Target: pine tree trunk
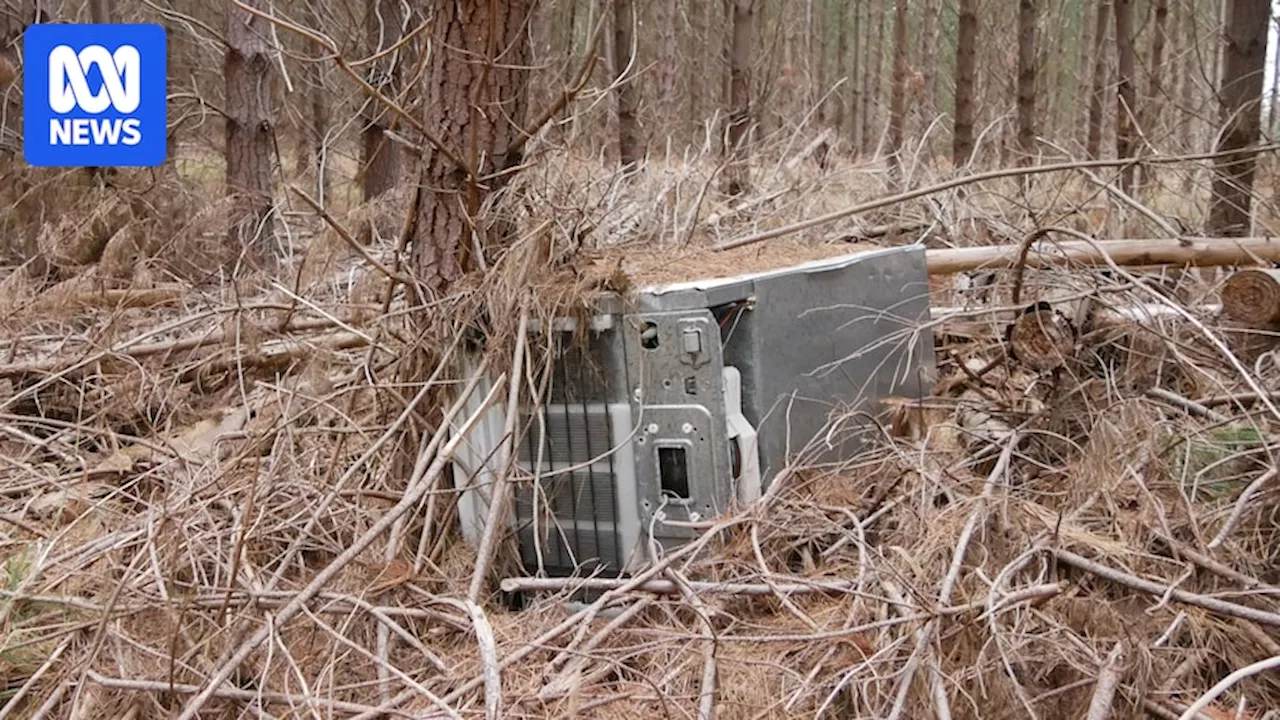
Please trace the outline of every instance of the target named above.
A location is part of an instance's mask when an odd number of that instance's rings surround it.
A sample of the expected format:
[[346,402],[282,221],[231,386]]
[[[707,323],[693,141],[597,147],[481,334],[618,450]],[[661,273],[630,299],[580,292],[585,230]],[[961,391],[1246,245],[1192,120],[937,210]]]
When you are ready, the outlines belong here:
[[[329,127],[329,93],[325,87],[322,60],[306,62],[303,74],[306,83],[310,114],[309,122],[304,121],[297,161],[299,175],[308,168],[314,169],[316,176],[316,199],[322,207],[326,206],[330,184],[327,169],[327,135]],[[304,4],[304,21],[309,27],[320,28],[322,7],[318,0],[307,0]],[[313,58],[323,58],[323,46],[314,40],[307,40],[308,54]]]
[[810,4],[811,23],[816,29],[817,36],[815,39],[812,29],[809,38],[809,61],[811,70],[813,101],[810,105],[815,107],[814,117],[820,127],[824,124],[830,116],[829,107],[831,102],[828,96],[827,69],[826,57],[828,52],[827,34],[828,18],[825,0],[819,0],[815,6],[812,0]]
[[[1073,92],[1066,98],[1067,107],[1064,113],[1063,121],[1069,132],[1075,132],[1077,139],[1082,142],[1087,136],[1087,110],[1091,96],[1094,43],[1094,31],[1095,17],[1089,5],[1083,3],[1078,7],[1081,14],[1081,25],[1077,48],[1078,54]],[[1087,108],[1084,113],[1076,112],[1081,107]]]
[[89,7],[91,22],[99,24],[106,24],[111,22],[111,16],[109,4],[109,0],[89,0]]
[[[275,236],[271,223],[273,201],[272,190],[272,150],[273,146],[272,79],[269,50],[266,39],[270,34],[270,23],[263,18],[240,9],[234,4],[228,4],[228,26],[224,70],[226,85],[226,179],[228,195],[234,198],[227,241],[228,255],[224,260],[234,262],[243,251],[250,259],[268,266],[274,265]],[[245,5],[266,12],[265,0],[245,0]]]
[[[363,196],[366,202],[395,187],[400,178],[402,150],[399,144],[389,138],[386,133],[395,126],[395,117],[381,102],[369,102],[362,136]],[[394,45],[402,37],[403,15],[400,0],[367,0],[366,31],[367,52],[371,55]],[[399,93],[403,53],[398,51],[380,59],[371,68],[369,82],[385,95],[394,99]]]
[[[1135,86],[1134,13],[1133,0],[1115,0],[1114,7],[1117,56],[1118,62],[1116,128],[1116,158],[1121,159],[1133,157],[1136,144],[1136,127],[1135,122],[1137,111]],[[1127,193],[1132,191],[1134,172],[1132,166],[1126,166],[1121,170],[1120,188]]]
[[1170,8],[1168,0],[1155,0],[1153,34],[1151,51],[1150,74],[1147,101],[1148,106],[1144,115],[1147,119],[1148,125],[1142,129],[1149,131],[1154,130],[1154,124],[1159,120],[1163,103],[1165,63],[1164,53],[1166,48]]
[[438,137],[471,171],[460,170],[444,152],[432,151],[424,163],[412,251],[413,266],[427,293],[438,294],[479,263],[474,253],[507,244],[514,230],[508,222],[496,221],[483,226],[477,217],[486,200],[504,185],[504,171],[521,164],[522,152],[510,150],[525,139],[521,125],[526,121],[529,46],[526,22],[531,0],[437,0],[431,30],[432,53],[426,79],[422,114],[425,127],[439,130]]
[[[1220,89],[1220,121],[1225,129],[1220,136],[1217,149],[1221,153],[1255,146],[1259,138],[1260,111],[1270,16],[1270,0],[1226,0],[1225,9],[1223,68]],[[1256,166],[1256,152],[1247,152],[1217,159],[1214,164],[1214,177],[1207,233],[1216,236],[1247,236],[1251,229],[1251,212],[1252,190]]]
[[[563,0],[563,2],[556,2],[555,7],[564,9],[559,14],[559,20],[556,24],[556,31],[560,40],[553,46],[551,57],[558,57],[564,64],[564,73],[559,82],[552,82],[552,96],[558,95],[564,83],[569,81],[569,74],[577,59],[576,52],[577,0]],[[557,129],[557,136],[565,135],[570,132],[572,123],[568,122],[575,112],[572,101],[564,106],[557,114],[553,127]]]
[[[683,64],[685,86],[688,93],[688,100],[685,106],[685,126],[693,143],[698,142],[699,126],[705,92],[703,78],[706,71],[701,50],[707,36],[705,19],[709,12],[709,3],[696,2],[690,4],[687,11],[690,30],[688,34],[686,47],[689,52]],[[615,59],[618,52],[618,39],[615,31]],[[615,5],[615,23],[619,11]],[[625,0],[628,6],[633,5],[632,0]],[[617,66],[616,71],[621,72],[623,66]],[[635,55],[639,56],[638,44]],[[631,9],[627,13],[633,14],[635,10]]]
[[1036,114],[1036,25],[1038,17],[1037,4],[1035,0],[1020,0],[1018,20],[1018,50],[1017,103],[1018,144],[1020,151],[1019,165],[1028,163],[1035,152]]
[[1270,89],[1270,96],[1268,105],[1267,120],[1265,131],[1269,134],[1274,134],[1276,131],[1276,108],[1278,97],[1280,93],[1280,48],[1274,53],[1272,83]]
[[896,0],[893,34],[892,79],[889,126],[890,156],[890,174],[895,184],[901,182],[901,154],[904,148],[905,140],[904,134],[905,130],[907,69],[907,17],[908,0]]
[[834,94],[831,117],[831,124],[834,128],[838,137],[844,135],[848,103],[847,99],[851,96],[851,86],[855,83],[856,73],[850,71],[848,60],[848,12],[842,4],[837,4],[834,19],[837,34],[834,67],[837,81],[841,83]]
[[922,74],[923,83],[921,89],[919,106],[926,114],[925,122],[931,122],[937,113],[935,90],[937,75],[940,22],[939,17],[941,8],[939,0],[927,0],[920,12],[918,28],[919,38],[916,66]]
[[865,0],[856,0],[853,4],[853,12],[851,33],[853,46],[849,79],[852,88],[849,115],[849,136],[852,153],[856,155],[862,151],[862,119],[864,111],[863,100],[866,92],[864,74],[862,69],[865,63],[863,59],[866,44],[863,39],[863,26],[862,19]]
[[38,194],[28,194],[26,173],[22,171],[26,166],[22,156],[22,85],[20,77],[20,46],[24,23],[17,12],[0,3],[0,177],[9,178],[9,189],[16,196],[30,198],[25,202],[17,203],[6,212],[0,213],[0,262],[23,262],[36,256],[36,236],[24,226],[27,217],[26,208],[38,199]]
[[1107,95],[1105,90],[1107,82],[1107,34],[1111,12],[1110,0],[1098,0],[1094,39],[1094,62],[1087,120],[1086,156],[1091,159],[1098,159],[1101,146],[1105,102]]
[[674,2],[658,2],[653,4],[657,18],[658,50],[657,64],[649,71],[656,75],[657,87],[654,96],[659,126],[668,129],[677,127],[679,122],[678,83],[678,70],[679,66],[677,37],[678,11]]
[[[1164,56],[1169,29],[1169,0],[1154,0],[1154,18],[1150,60],[1148,66],[1148,85],[1141,112],[1137,115],[1143,120],[1139,129],[1149,137],[1158,131],[1164,106]],[[1145,166],[1138,169],[1137,177],[1139,186],[1145,185],[1153,171],[1151,167]]]
[[977,0],[960,0],[955,73],[955,104],[953,130],[952,164],[958,169],[970,161],[974,148],[974,82],[976,66],[976,50],[978,31]]
[[753,0],[733,0],[732,29],[732,41],[730,55],[730,78],[729,123],[727,135],[728,146],[726,150],[731,159],[726,172],[726,192],[731,195],[737,195],[746,191],[750,182],[745,141],[751,124],[750,91],[751,44],[753,32]]
[[[636,169],[643,154],[636,112],[638,103],[638,87],[635,80],[636,72],[639,67],[638,50],[634,43],[633,23],[635,19],[632,0],[614,0],[614,65],[617,76],[616,89],[619,157],[623,173],[629,175]],[[693,92],[689,101],[693,104]]]
[[863,116],[863,128],[864,150],[875,146],[870,124],[873,117],[880,117],[879,107],[882,97],[883,74],[882,67],[885,45],[885,28],[887,12],[885,5],[889,0],[874,0],[876,8],[877,29],[874,43],[869,43],[868,50],[873,60],[870,64],[868,89]]
[[21,155],[21,119],[22,115],[19,47],[23,31],[23,23],[18,14],[6,6],[0,5],[0,174],[8,174],[9,167]]

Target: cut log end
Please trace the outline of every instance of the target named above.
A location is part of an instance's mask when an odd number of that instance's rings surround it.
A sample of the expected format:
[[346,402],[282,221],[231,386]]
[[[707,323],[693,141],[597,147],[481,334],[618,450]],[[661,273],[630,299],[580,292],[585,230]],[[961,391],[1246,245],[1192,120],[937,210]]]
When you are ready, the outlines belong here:
[[1043,372],[1056,369],[1063,366],[1072,353],[1075,343],[1074,332],[1068,321],[1045,303],[1038,303],[1019,316],[1009,328],[1007,337],[1012,357],[1036,371]]
[[1255,328],[1267,327],[1280,322],[1280,270],[1268,269],[1245,269],[1233,274],[1222,287],[1221,294],[1224,312],[1232,319]]

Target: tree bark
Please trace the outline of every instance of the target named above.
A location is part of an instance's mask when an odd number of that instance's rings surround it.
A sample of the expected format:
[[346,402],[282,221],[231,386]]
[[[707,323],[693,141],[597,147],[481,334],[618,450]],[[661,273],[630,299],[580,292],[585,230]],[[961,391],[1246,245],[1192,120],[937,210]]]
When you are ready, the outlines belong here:
[[98,24],[106,24],[111,22],[111,17],[109,0],[89,0],[89,9],[91,21]]
[[[381,102],[371,101],[368,105],[362,137],[363,197],[366,202],[393,188],[398,183],[401,171],[402,147],[385,134],[395,126],[395,116]],[[366,7],[366,32],[367,52],[372,55],[394,45],[401,38],[404,18],[401,0],[368,0]],[[402,52],[397,51],[371,65],[368,81],[385,96],[396,98],[400,90],[402,71]]]
[[19,80],[19,44],[23,33],[24,25],[21,18],[4,5],[0,5],[0,157],[6,158],[0,168],[7,172],[12,159],[20,154],[21,140],[21,121],[22,111],[20,99],[21,87]]
[[957,51],[955,70],[955,101],[952,158],[953,166],[959,168],[970,161],[974,148],[974,82],[976,66],[976,49],[978,34],[977,0],[959,0]]
[[901,181],[901,155],[905,141],[905,129],[907,69],[907,20],[908,0],[896,0],[893,34],[892,79],[889,126],[890,144],[890,175],[895,185]]
[[834,95],[831,118],[831,125],[836,129],[837,137],[844,136],[844,125],[847,115],[846,108],[848,104],[846,99],[850,96],[851,86],[855,83],[856,71],[850,71],[847,60],[848,50],[847,32],[848,28],[848,13],[843,4],[836,4],[834,20],[837,34],[834,67],[837,81],[844,80]]
[[656,15],[656,27],[658,39],[658,61],[651,71],[658,81],[655,95],[658,126],[669,129],[678,127],[680,106],[678,85],[679,51],[677,26],[679,15],[675,2],[656,2],[652,6]]
[[1094,63],[1092,77],[1092,84],[1087,121],[1086,156],[1091,159],[1097,159],[1101,148],[1104,108],[1106,96],[1105,88],[1107,83],[1107,33],[1111,12],[1111,0],[1098,0],[1094,39]]
[[1035,151],[1036,117],[1036,28],[1038,17],[1037,4],[1035,0],[1020,0],[1018,19],[1018,47],[1017,108],[1018,133],[1017,138],[1020,154],[1019,164],[1028,164]]
[[1151,53],[1149,85],[1146,116],[1150,125],[1158,121],[1163,103],[1164,72],[1164,54],[1167,42],[1169,15],[1169,0],[1156,0],[1154,10],[1155,15]]
[[810,0],[809,18],[811,27],[808,39],[808,62],[810,66],[811,90],[812,102],[809,104],[815,108],[814,116],[820,126],[829,118],[829,104],[827,75],[828,33],[829,14],[825,2],[818,2],[815,7],[813,0]]
[[[1134,37],[1134,13],[1133,0],[1115,0],[1114,7],[1118,66],[1116,126],[1116,155],[1118,160],[1133,157],[1136,144],[1136,128],[1135,121],[1137,110],[1134,82],[1135,64]],[[1134,169],[1131,165],[1121,170],[1120,187],[1125,192],[1132,192]]]
[[867,44],[863,39],[863,26],[862,19],[865,0],[856,0],[853,4],[853,15],[851,28],[853,48],[849,77],[852,88],[849,115],[851,152],[856,155],[862,151],[862,121],[864,110],[863,99],[866,93],[865,75],[862,69],[865,63],[863,54]]
[[[705,72],[703,50],[707,36],[707,17],[710,13],[710,8],[714,3],[699,3],[691,3],[687,10],[689,32],[686,41],[686,47],[689,53],[684,62],[684,82],[688,97],[684,107],[686,115],[684,125],[692,142],[696,143],[699,133],[699,127],[705,91],[703,87],[703,79]],[[634,17],[633,0],[620,0],[615,7],[615,34],[614,51],[616,59],[621,43],[616,31],[618,14],[623,1],[628,7],[628,17]],[[630,47],[634,33],[629,29],[627,48]],[[615,63],[615,72],[621,73],[626,64],[620,65]],[[637,44],[635,54],[639,58],[639,45]]]
[[[271,221],[273,203],[272,188],[272,151],[273,145],[272,78],[269,48],[265,39],[270,35],[270,23],[263,18],[228,4],[228,26],[224,70],[226,82],[226,179],[228,195],[234,198],[227,241],[229,254],[223,261],[232,262],[245,252],[251,262],[272,264],[276,243]],[[266,12],[266,0],[244,0],[247,6]]]
[[[23,30],[23,19],[6,5],[0,3],[0,177],[10,178],[4,193],[5,198],[26,196],[26,165],[22,157],[22,85],[19,78],[20,56],[19,51]],[[31,202],[15,204],[8,212],[0,213],[0,262],[22,262],[34,256],[36,248],[35,233],[25,229],[25,206]]]
[[[327,137],[329,122],[329,94],[324,85],[324,70],[322,65],[323,45],[313,40],[307,40],[308,53],[312,60],[307,62],[304,73],[309,99],[309,122],[304,122],[297,160],[299,174],[308,167],[316,172],[316,198],[322,207],[326,207],[330,182],[327,173]],[[321,18],[323,7],[319,0],[306,0],[303,7],[304,20],[311,28],[322,28]]]
[[[619,153],[622,172],[628,175],[635,171],[643,154],[637,117],[638,89],[635,78],[638,67],[638,47],[634,41],[633,25],[635,16],[632,0],[614,0],[614,41],[613,48],[617,87],[616,91]],[[694,103],[692,93],[689,102]]]
[[[1223,67],[1219,92],[1222,131],[1217,148],[1219,152],[1238,150],[1257,144],[1260,131],[1260,107],[1263,85],[1270,14],[1270,0],[1227,0],[1225,10]],[[1216,159],[1208,226],[1209,232],[1226,236],[1243,236],[1250,233],[1252,190],[1256,166],[1256,153],[1248,152]]]
[[942,10],[940,0],[925,0],[924,6],[920,8],[915,32],[919,35],[915,64],[922,76],[922,83],[919,98],[919,106],[927,116],[925,121],[930,122],[937,114],[935,91],[937,80],[937,70],[939,58],[939,43],[941,23],[939,18]]
[[[425,291],[436,296],[479,262],[476,253],[507,242],[514,230],[508,222],[496,221],[483,225],[477,217],[486,200],[501,188],[510,176],[502,172],[520,164],[522,154],[515,144],[523,141],[526,117],[529,48],[526,22],[531,0],[437,0],[431,31],[432,48],[422,113],[425,127],[435,130],[451,152],[431,151],[423,165],[412,248],[412,264]],[[468,166],[460,169],[449,154]]]
[[882,67],[885,44],[885,28],[887,12],[884,3],[889,0],[880,0],[874,3],[877,29],[875,43],[868,43],[869,57],[874,59],[869,64],[869,79],[863,115],[863,130],[864,150],[874,147],[873,135],[871,131],[871,122],[874,116],[880,116],[879,111],[872,111],[881,103],[883,79]]
[[[1155,0],[1153,32],[1147,91],[1139,115],[1142,119],[1141,130],[1149,135],[1157,131],[1161,118],[1164,104],[1164,57],[1169,31],[1169,0]],[[1151,167],[1141,167],[1137,174],[1139,186],[1146,184],[1153,171]]]
[[1276,130],[1276,107],[1280,92],[1280,48],[1277,48],[1273,61],[1273,71],[1267,115],[1267,121],[1265,129],[1268,134],[1274,134]]
[[730,92],[729,125],[727,134],[729,155],[731,160],[726,172],[726,192],[734,196],[745,192],[749,185],[749,170],[744,142],[751,124],[750,91],[751,41],[753,33],[753,0],[733,0],[732,37],[730,64]]
[[[1195,83],[1200,53],[1186,53],[1181,76],[1181,85],[1179,97],[1180,110],[1179,127],[1179,136],[1183,149],[1192,148],[1192,135],[1194,116],[1191,109],[1194,96]],[[1199,21],[1195,6],[1185,9],[1184,30],[1186,47],[1197,47],[1199,32]],[[1193,182],[1193,173],[1185,173],[1183,183],[1183,192],[1190,192]]]

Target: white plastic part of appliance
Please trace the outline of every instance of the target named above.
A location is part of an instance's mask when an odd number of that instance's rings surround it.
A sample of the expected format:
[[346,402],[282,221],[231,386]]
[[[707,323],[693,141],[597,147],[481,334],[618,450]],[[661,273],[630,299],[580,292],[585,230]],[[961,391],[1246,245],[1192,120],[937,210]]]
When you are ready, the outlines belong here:
[[[458,511],[461,531],[465,540],[472,545],[479,545],[490,501],[490,491],[506,464],[507,446],[502,442],[505,432],[505,416],[504,405],[495,404],[488,408],[457,447],[452,461],[454,485],[461,492],[458,498]],[[457,415],[450,429],[451,434],[459,433],[463,421],[478,410],[492,386],[491,378],[481,377],[472,393],[464,403],[463,411]],[[463,360],[464,377],[472,378],[478,367],[475,363]]]
[[727,425],[727,433],[730,443],[737,441],[740,466],[738,475],[735,479],[737,500],[744,504],[749,504],[760,497],[762,486],[757,438],[757,432],[742,413],[742,384],[741,373],[736,367],[727,366],[722,369],[723,392]]

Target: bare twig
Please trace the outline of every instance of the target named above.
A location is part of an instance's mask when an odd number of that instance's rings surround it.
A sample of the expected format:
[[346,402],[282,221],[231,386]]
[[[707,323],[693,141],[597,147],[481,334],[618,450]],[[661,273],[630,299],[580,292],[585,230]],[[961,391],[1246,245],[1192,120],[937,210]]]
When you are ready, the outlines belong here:
[[[317,696],[301,696],[261,690],[247,690],[234,687],[221,687],[213,694],[217,697],[248,702],[263,702],[288,706],[295,709],[313,707],[346,713],[380,712],[398,717],[413,718],[415,714],[398,711],[389,706],[375,707]],[[91,681],[108,688],[137,692],[195,694],[202,690],[199,686],[177,683],[108,677],[91,670],[87,674]]]
[[502,474],[494,478],[494,485],[482,534],[478,547],[476,561],[468,591],[468,600],[473,604],[478,602],[486,581],[490,564],[497,550],[498,539],[504,535],[508,529],[505,520],[512,491],[512,481],[510,477],[517,455],[516,425],[520,416],[520,391],[524,370],[528,324],[527,310],[522,303],[512,366],[512,380],[509,386],[502,449],[504,456]]
[[1174,588],[1170,588],[1097,563],[1063,549],[1057,549],[1052,552],[1058,560],[1118,584],[1162,598],[1166,597],[1175,601],[1197,606],[1224,615],[1246,619],[1259,623],[1280,628],[1280,615]]
[[[731,240],[716,246],[717,250],[726,250],[799,232],[854,215],[889,206],[959,187],[995,179],[1018,177],[1089,168],[1119,167],[1131,164],[1133,159],[1123,160],[1094,160],[1005,169],[973,174],[919,189],[864,203],[775,229]],[[1280,145],[1270,145],[1246,150],[1234,150],[1223,153],[1208,153],[1143,159],[1144,164],[1170,164],[1206,160],[1238,154],[1268,151],[1280,149]]]
[[1235,670],[1205,693],[1183,712],[1178,720],[1193,720],[1199,712],[1207,708],[1215,700],[1233,686],[1242,680],[1267,671],[1280,668],[1280,655],[1269,658]]
[[1248,503],[1259,490],[1268,482],[1275,478],[1280,471],[1277,467],[1273,466],[1252,481],[1241,493],[1235,503],[1229,516],[1216,536],[1208,543],[1207,548],[1212,550],[1222,545],[1231,533],[1243,514]]
[[1110,717],[1113,699],[1120,681],[1120,663],[1123,653],[1123,647],[1118,641],[1112,648],[1099,671],[1094,692],[1091,699],[1086,720],[1106,720]]
[[[192,720],[203,706],[246,658],[284,623],[300,611],[304,605],[402,515],[414,507],[432,487],[471,425],[478,421],[495,397],[505,380],[505,374],[495,381],[488,395],[471,417],[466,420],[461,431],[453,436],[433,459],[424,453],[419,458],[404,498],[385,514],[323,570],[261,629],[243,643],[240,647],[205,684],[204,689],[186,704],[177,720]],[[480,375],[476,375],[451,408],[436,434],[440,436],[449,431],[449,423],[461,410],[465,401],[479,383]]]
[[[503,592],[538,592],[572,590],[616,590],[627,586],[630,591],[669,595],[680,594],[681,590],[674,581],[655,579],[636,585],[628,581],[603,578],[504,578],[501,583]],[[688,580],[689,587],[700,594],[715,594],[752,596],[793,595],[813,593],[825,593],[838,594],[850,592],[855,586],[852,581],[830,581],[794,582],[775,584],[760,584],[729,582],[722,583]]]

